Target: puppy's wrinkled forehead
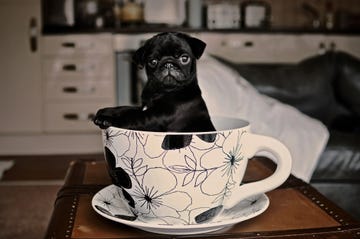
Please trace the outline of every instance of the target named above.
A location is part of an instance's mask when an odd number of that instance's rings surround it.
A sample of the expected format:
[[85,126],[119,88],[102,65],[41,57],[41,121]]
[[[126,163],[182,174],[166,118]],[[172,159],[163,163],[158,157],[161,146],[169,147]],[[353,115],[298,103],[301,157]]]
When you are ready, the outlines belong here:
[[145,44],[136,51],[133,56],[133,62],[137,64],[141,67],[143,67],[147,61],[155,58],[159,60],[164,56],[179,57],[186,52],[191,58],[199,59],[203,53],[207,44],[199,39],[195,38],[183,33],[175,32],[167,32],[165,33],[161,33],[153,37],[145,42]]
[[164,34],[162,35],[158,35],[152,38],[149,43],[148,45],[148,49],[152,49],[151,50],[147,52],[153,55],[170,56],[180,55],[181,54],[186,52],[187,53],[192,55],[191,47],[189,45],[186,40],[173,34]]

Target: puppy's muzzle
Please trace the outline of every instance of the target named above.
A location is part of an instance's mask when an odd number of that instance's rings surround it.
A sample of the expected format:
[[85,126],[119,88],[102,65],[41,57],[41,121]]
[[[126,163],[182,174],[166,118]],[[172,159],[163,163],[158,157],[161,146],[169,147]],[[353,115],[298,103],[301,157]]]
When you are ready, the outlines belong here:
[[180,66],[178,64],[171,60],[165,60],[167,61],[163,61],[161,65],[161,68],[159,69],[168,70],[174,70],[179,69]]
[[167,61],[163,63],[161,67],[162,74],[164,77],[167,76],[171,76],[177,78],[179,77],[179,66],[177,64],[170,61]]
[[173,63],[169,62],[167,62],[167,64],[166,62],[164,66],[165,68],[166,69],[171,70],[169,69],[174,69],[174,67],[175,67]]

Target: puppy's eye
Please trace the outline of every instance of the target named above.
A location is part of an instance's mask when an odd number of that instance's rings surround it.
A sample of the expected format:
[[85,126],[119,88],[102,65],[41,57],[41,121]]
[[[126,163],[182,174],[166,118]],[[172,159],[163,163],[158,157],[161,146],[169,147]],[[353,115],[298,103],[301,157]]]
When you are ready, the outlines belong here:
[[185,65],[189,63],[190,61],[190,56],[186,54],[184,54],[180,56],[180,60],[181,64]]
[[159,60],[153,59],[149,61],[148,64],[150,67],[155,67],[157,65],[158,61]]

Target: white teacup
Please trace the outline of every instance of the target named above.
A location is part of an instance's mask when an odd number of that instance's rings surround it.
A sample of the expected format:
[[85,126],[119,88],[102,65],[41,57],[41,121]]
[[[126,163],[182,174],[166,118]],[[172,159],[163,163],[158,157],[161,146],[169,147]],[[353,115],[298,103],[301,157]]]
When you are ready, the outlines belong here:
[[[103,140],[109,173],[114,184],[122,189],[123,197],[129,202],[130,208],[136,218],[140,221],[172,225],[205,223],[213,219],[225,209],[229,209],[248,197],[267,192],[281,185],[289,176],[291,169],[291,156],[287,148],[276,139],[251,133],[249,123],[240,119],[226,118],[211,118],[217,131],[200,133],[151,132],[131,130],[113,127],[103,130]],[[274,155],[277,161],[277,169],[271,176],[259,181],[241,185],[248,161],[259,151],[266,151]],[[164,149],[164,138],[169,135],[177,140],[184,138],[186,146],[179,149]],[[207,142],[201,139],[198,135],[210,135],[215,136],[215,141]]]

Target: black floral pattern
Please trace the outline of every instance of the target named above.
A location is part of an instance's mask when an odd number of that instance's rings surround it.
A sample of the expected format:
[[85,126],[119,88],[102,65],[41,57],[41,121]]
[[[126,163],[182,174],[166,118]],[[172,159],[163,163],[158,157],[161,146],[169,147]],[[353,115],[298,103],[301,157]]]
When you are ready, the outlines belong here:
[[[241,141],[242,135],[247,132],[243,130],[237,130],[222,132],[212,136],[214,142],[207,142],[198,137],[190,137],[191,141],[187,147],[169,150],[164,149],[164,139],[167,135],[111,128],[104,130],[103,138],[105,147],[105,155],[108,165],[109,173],[114,184],[121,189],[123,197],[127,200],[138,220],[149,220],[149,218],[160,220],[165,224],[180,224],[202,223],[221,211],[224,200],[231,195],[232,190],[236,185],[239,167],[244,158]],[[203,197],[212,197],[212,207],[201,205],[201,199],[193,199],[187,191],[195,191]]]
[[113,183],[114,184],[121,188],[125,197],[128,201],[130,206],[135,207],[135,203],[132,197],[131,196],[125,189],[129,189],[132,187],[132,183],[130,177],[125,171],[124,169],[120,167],[116,167],[116,159],[113,153],[106,147],[105,148],[105,158],[107,162],[109,174]]
[[[121,192],[120,188],[114,185],[110,185],[99,191],[93,198],[92,203],[95,210],[102,215],[107,215],[109,219],[132,226],[132,222],[136,223],[136,226],[139,226],[139,223],[145,223],[147,227],[151,227],[155,229],[159,226],[163,226],[165,222],[159,218],[143,217],[139,217],[134,214],[133,211],[126,206],[125,200]],[[221,210],[221,206],[209,209],[202,213],[197,215],[193,224],[188,225],[188,230],[192,230],[192,225],[197,224],[206,224],[209,229],[212,225],[216,226],[220,224],[228,225],[234,223],[234,224],[254,217],[260,214],[266,210],[269,204],[269,198],[264,194],[251,197],[242,201],[231,209],[225,209],[220,217],[210,221],[209,220]],[[177,229],[175,224],[167,223],[169,226],[169,230]]]

